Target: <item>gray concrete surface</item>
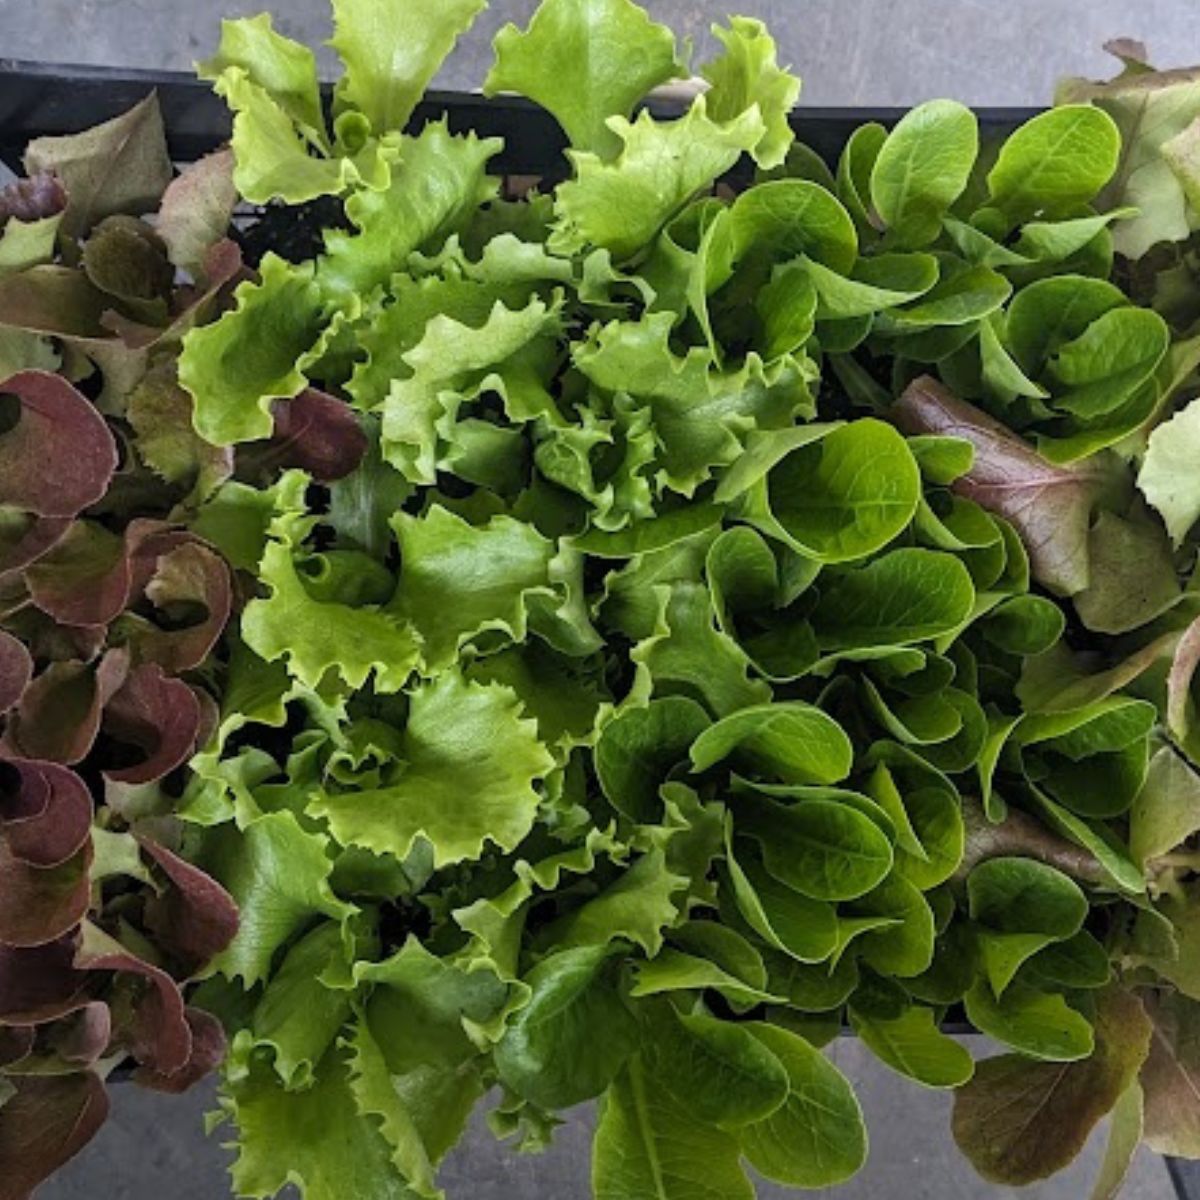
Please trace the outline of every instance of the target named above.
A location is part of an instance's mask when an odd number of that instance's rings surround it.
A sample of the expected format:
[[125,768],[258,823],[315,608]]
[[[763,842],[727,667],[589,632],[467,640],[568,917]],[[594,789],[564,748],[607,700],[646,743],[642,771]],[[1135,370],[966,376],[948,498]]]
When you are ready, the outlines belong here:
[[[1111,61],[1099,50],[1103,40],[1123,34],[1145,39],[1160,65],[1200,63],[1200,19],[1191,0],[883,0],[646,0],[651,12],[708,51],[708,25],[731,10],[761,16],[772,25],[784,56],[805,78],[804,102],[816,105],[908,104],[945,94],[976,104],[1035,104],[1047,99],[1061,74],[1109,74]],[[251,0],[0,0],[0,55],[40,60],[186,68],[215,45],[218,16],[258,11],[265,4]],[[116,1089],[113,1119],[90,1148],[39,1195],[41,1200],[219,1200],[226,1195],[226,1153],[201,1133],[201,1115],[211,1104],[211,1089],[173,1100],[123,1086]],[[873,1139],[870,1162],[856,1181],[835,1193],[839,1200],[989,1200],[1014,1193],[980,1183],[948,1137],[949,1097],[916,1089],[878,1066],[860,1046],[849,1042],[836,1047],[837,1060],[857,1084]],[[573,1114],[551,1153],[539,1158],[516,1157],[495,1144],[481,1124],[447,1165],[443,1177],[451,1200],[583,1200],[587,1197],[589,1113]],[[468,88],[479,85],[487,68],[490,38],[505,20],[525,21],[536,0],[496,0],[438,81],[443,87]],[[1083,1200],[1103,1149],[1099,1135],[1072,1169],[1021,1194],[1032,1200]],[[326,0],[276,0],[272,7],[284,32],[315,43],[329,34]],[[1161,1162],[1143,1152],[1126,1190],[1126,1200],[1168,1200],[1173,1195]],[[764,1185],[762,1200],[776,1200],[790,1193]]]
[[[910,0],[642,0],[650,12],[707,51],[709,24],[733,11],[767,19],[782,46],[782,56],[805,77],[804,101],[816,105],[907,104],[946,94],[974,104],[1031,104],[1049,99],[1055,79],[1065,74],[1107,74],[1112,61],[1099,50],[1104,40],[1123,35],[1143,38],[1162,65],[1200,63],[1200,20],[1192,0]],[[0,0],[0,55],[49,60],[183,68],[212,52],[219,17],[272,9],[283,31],[314,44],[329,36],[328,0]],[[507,19],[524,23],[537,0],[493,0],[439,80],[445,86],[468,89],[480,85],[489,61],[491,36]]]

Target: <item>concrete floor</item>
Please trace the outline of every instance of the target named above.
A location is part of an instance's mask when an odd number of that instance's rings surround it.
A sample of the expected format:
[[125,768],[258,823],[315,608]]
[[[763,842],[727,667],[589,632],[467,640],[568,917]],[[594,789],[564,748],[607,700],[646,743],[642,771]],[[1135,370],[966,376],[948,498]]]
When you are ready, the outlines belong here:
[[[1112,62],[1098,49],[1104,40],[1121,35],[1141,37],[1162,66],[1200,62],[1200,25],[1194,0],[978,0],[676,0],[644,0],[651,13],[709,50],[708,24],[733,9],[766,18],[782,46],[782,56],[805,77],[804,102],[815,105],[907,105],[933,96],[950,95],[974,104],[1027,105],[1046,101],[1062,74],[1110,74]],[[250,0],[0,0],[0,56],[49,61],[103,63],[184,69],[213,50],[219,16],[259,11],[264,3]],[[89,1149],[40,1194],[39,1200],[218,1200],[226,1194],[224,1151],[201,1135],[201,1115],[211,1104],[211,1089],[173,1100],[123,1086],[116,1089],[113,1119]],[[862,1047],[847,1041],[834,1051],[862,1097],[872,1137],[871,1161],[857,1180],[836,1193],[838,1199],[983,1200],[1015,1193],[981,1184],[955,1150],[948,1134],[949,1097],[911,1087],[876,1064]],[[469,1195],[475,1200],[587,1200],[589,1113],[585,1110],[569,1121],[552,1152],[541,1158],[517,1158],[497,1146],[481,1125],[448,1164],[443,1178],[451,1200]],[[536,0],[493,0],[492,10],[482,18],[437,83],[448,88],[476,88],[486,72],[491,35],[506,20],[525,21]],[[1079,1200],[1087,1194],[1103,1148],[1098,1136],[1072,1170],[1022,1193],[1031,1200]],[[273,6],[281,30],[313,43],[329,36],[326,0],[276,0]],[[1143,1152],[1126,1190],[1126,1200],[1169,1200],[1173,1193],[1161,1162]],[[793,1193],[763,1185],[762,1200],[778,1200]]]

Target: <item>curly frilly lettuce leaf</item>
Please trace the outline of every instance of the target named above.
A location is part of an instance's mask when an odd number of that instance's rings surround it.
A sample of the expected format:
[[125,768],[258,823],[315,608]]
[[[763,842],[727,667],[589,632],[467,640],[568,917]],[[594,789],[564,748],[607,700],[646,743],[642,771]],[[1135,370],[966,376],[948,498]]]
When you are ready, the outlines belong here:
[[711,86],[706,98],[709,113],[715,121],[730,120],[756,104],[766,125],[762,138],[750,151],[759,167],[769,170],[782,165],[794,140],[789,117],[802,89],[800,80],[777,65],[775,42],[762,22],[752,18],[734,16],[729,18],[729,26],[713,25],[712,32],[725,49],[721,55],[701,68],[701,73]]
[[252,1056],[236,1072],[229,1074],[221,1100],[224,1113],[236,1121],[241,1132],[238,1156],[231,1169],[234,1186],[243,1195],[265,1197],[273,1195],[290,1183],[296,1183],[310,1200],[336,1200],[349,1187],[384,1200],[415,1200],[416,1195],[393,1168],[391,1148],[374,1120],[366,1120],[355,1099],[347,1051],[333,1046],[316,1069],[314,1086],[304,1091],[288,1092],[267,1064]]
[[[412,626],[374,604],[356,606],[336,599],[314,597],[296,558],[311,522],[287,510],[274,519],[258,570],[262,580],[271,590],[270,597],[251,600],[242,616],[242,634],[248,646],[269,662],[285,658],[289,673],[308,687],[317,688],[328,671],[335,671],[350,687],[361,687],[373,671],[378,690],[394,692],[402,688],[419,660],[420,642]],[[290,475],[292,498],[283,500],[284,505],[297,503],[307,478],[298,472]]]
[[588,151],[570,151],[576,175],[557,189],[555,209],[558,222],[550,242],[552,249],[570,254],[594,246],[608,250],[617,262],[628,260],[646,247],[665,224],[699,191],[730,169],[743,153],[758,145],[767,129],[756,103],[725,122],[709,117],[703,97],[698,98],[683,117],[673,121],[657,121],[645,110],[632,122],[620,117],[609,118],[608,126],[622,144],[620,154],[610,161]]
[[556,547],[530,526],[503,515],[494,516],[486,525],[476,527],[437,504],[421,517],[399,514],[392,520],[402,559],[401,577],[389,608],[411,623],[421,640],[423,671],[434,675],[455,664],[466,643],[485,634],[488,645],[495,646],[497,636],[517,642],[525,641],[528,599],[532,592],[551,592],[550,565]]
[[[495,36],[495,62],[484,84],[485,96],[510,91],[527,96],[552,112],[575,149],[611,158],[619,152],[622,142],[607,121],[611,117],[629,118],[637,102],[657,86],[682,73],[673,34],[630,0],[543,0],[525,32],[509,23]],[[743,102],[737,112],[749,106]]]
[[214,961],[212,969],[231,979],[241,979],[247,989],[269,977],[274,954],[317,917],[324,916],[343,922],[355,912],[354,906],[338,899],[328,886],[332,865],[326,851],[326,838],[305,830],[292,812],[280,811],[257,816],[242,828],[227,825],[207,832],[201,857],[214,877],[229,891],[241,911],[253,914],[251,920],[244,922],[230,945]]
[[375,790],[320,793],[311,803],[308,811],[326,818],[337,841],[405,859],[420,837],[431,844],[435,866],[478,859],[488,841],[506,851],[514,849],[534,825],[539,797],[533,785],[553,768],[553,758],[537,737],[535,723],[521,716],[516,696],[506,686],[470,683],[452,669],[416,689],[410,696],[410,716],[403,735],[401,771],[393,783]]
[[363,116],[377,135],[404,129],[430,81],[455,44],[487,4],[484,0],[334,0],[334,35],[329,44],[336,50],[346,68],[334,92],[334,116],[349,113]]
[[311,264],[296,267],[270,252],[261,263],[261,282],[241,284],[236,293],[237,306],[210,325],[192,331],[186,336],[179,364],[179,383],[194,399],[194,425],[200,437],[216,446],[270,437],[274,426],[270,411],[271,400],[293,398],[307,385],[303,372],[324,329],[320,294]]
[[396,162],[391,169],[390,182],[378,190],[359,189],[346,200],[346,213],[356,231],[328,230],[325,236],[325,253],[317,263],[317,281],[325,298],[338,304],[350,303],[355,296],[364,297],[404,267],[410,254],[429,245],[437,249],[449,234],[459,231],[480,206],[497,196],[497,182],[486,174],[486,165],[502,146],[498,138],[480,139],[473,133],[461,136],[451,134],[446,119],[428,123],[417,136],[401,136],[395,143]]
[[482,325],[477,327],[440,314],[427,322],[420,342],[403,357],[410,374],[394,380],[382,410],[382,451],[385,458],[413,483],[433,483],[441,441],[452,436],[459,408],[467,397],[486,389],[507,392],[509,379],[517,389],[523,370],[521,355],[555,336],[561,326],[561,298],[548,303],[535,296],[522,308],[510,309],[498,300]]

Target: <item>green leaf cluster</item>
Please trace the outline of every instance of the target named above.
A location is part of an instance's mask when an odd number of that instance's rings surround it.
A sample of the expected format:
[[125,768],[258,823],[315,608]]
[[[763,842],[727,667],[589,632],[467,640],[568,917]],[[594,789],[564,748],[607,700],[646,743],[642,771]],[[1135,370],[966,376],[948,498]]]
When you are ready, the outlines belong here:
[[[327,129],[307,53],[257,20],[229,23],[210,73],[235,108],[235,179],[247,200],[341,197],[346,217],[307,261],[270,257],[184,345],[178,371],[200,435],[256,462],[203,503],[194,522],[238,567],[245,602],[217,676],[223,709],[178,806],[190,853],[239,901],[243,925],[196,995],[233,1035],[222,1105],[238,1130],[237,1189],[258,1197],[295,1182],[308,1196],[438,1197],[437,1167],[490,1087],[503,1089],[493,1127],[535,1149],[551,1138],[557,1110],[600,1097],[592,1180],[599,1200],[754,1196],[748,1172],[804,1189],[839,1184],[864,1162],[867,1136],[853,1091],[820,1046],[847,1023],[886,1066],[927,1088],[957,1088],[955,1136],[985,1177],[1017,1184],[1058,1169],[1111,1107],[1121,1116],[1107,1173],[1118,1176],[1142,1122],[1155,1144],[1195,1146],[1196,1106],[1170,1069],[1194,1079],[1200,805],[1193,445],[1196,344],[1175,307],[1151,301],[1122,232],[1141,212],[1119,186],[1130,135],[1113,106],[1079,96],[982,147],[976,116],[948,99],[920,105],[890,129],[864,124],[829,168],[793,139],[787,115],[798,91],[759,22],[733,18],[701,92],[673,117],[638,102],[682,69],[674,37],[628,0],[545,0],[526,30],[503,29],[487,92],[516,91],[547,108],[568,135],[567,177],[515,198],[486,173],[501,146],[436,122],[406,129],[419,94],[480,4],[368,5],[341,0],[334,43],[346,65]],[[362,461],[334,481],[248,449],[316,388],[362,429]],[[1008,1051],[978,1066],[942,1025],[959,1012]],[[746,157],[759,169],[752,186],[728,184]]]

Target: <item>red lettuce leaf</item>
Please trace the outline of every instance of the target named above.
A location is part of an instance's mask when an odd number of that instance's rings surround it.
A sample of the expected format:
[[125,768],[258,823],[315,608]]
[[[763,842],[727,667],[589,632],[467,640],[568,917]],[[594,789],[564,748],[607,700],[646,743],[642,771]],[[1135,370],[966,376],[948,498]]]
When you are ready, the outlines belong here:
[[[231,614],[233,598],[230,572],[225,560],[194,534],[136,521],[130,530],[133,589],[136,596],[144,595],[167,620],[182,610],[188,615],[188,624],[165,629],[144,618],[131,615],[126,622],[126,638],[138,662],[154,662],[174,675],[198,666],[212,650]],[[196,619],[197,609],[204,615]]]
[[0,760],[0,831],[13,855],[34,867],[55,867],[74,857],[89,839],[93,812],[91,795],[83,781],[69,769],[54,763],[23,760]]
[[914,381],[890,410],[894,423],[907,435],[931,434],[963,438],[973,444],[975,455],[971,470],[955,482],[952,490],[1008,520],[1016,528],[1028,550],[1033,575],[1042,585],[1059,594],[1072,595],[1084,589],[1089,583],[1088,536],[1092,511],[1102,493],[1114,483],[1106,456],[1098,455],[1069,468],[1051,464],[1021,438],[982,411],[952,395],[947,388],[926,375]]
[[72,935],[31,949],[0,945],[0,1026],[15,1024],[40,1024],[74,1011],[84,1002],[80,998],[87,983],[87,975],[74,967],[75,939]]
[[22,569],[42,556],[65,535],[71,524],[70,518],[39,518],[29,514],[20,514],[0,525],[0,589],[6,588]]
[[29,684],[7,727],[2,745],[11,757],[45,760],[72,765],[86,757],[95,742],[104,706],[124,683],[129,670],[129,655],[123,648],[107,652],[96,666],[80,661],[53,662]]
[[109,1102],[102,1082],[92,1071],[56,1076],[26,1076],[10,1079],[17,1091],[0,1110],[0,1161],[5,1165],[0,1177],[0,1200],[26,1200],[40,1183],[69,1160],[90,1141],[108,1116]]
[[33,664],[30,654],[22,643],[4,631],[0,629],[0,714],[17,704],[32,676]]
[[220,1022],[212,1014],[190,1006],[185,1009],[185,1017],[191,1034],[191,1049],[187,1061],[178,1070],[169,1073],[149,1067],[139,1067],[132,1077],[140,1085],[149,1089],[174,1094],[185,1091],[217,1068],[224,1059],[226,1050],[226,1037]]
[[91,890],[89,871],[93,855],[90,839],[72,858],[54,867],[35,867],[15,854],[6,839],[0,835],[0,943],[16,947],[41,946],[58,940],[77,926],[88,910]]
[[118,463],[117,444],[103,417],[91,402],[61,377],[43,371],[24,371],[10,377],[3,385],[3,391],[16,396],[20,403],[19,421],[0,437],[0,502],[45,517],[72,517],[104,496]]
[[0,224],[12,218],[25,222],[32,222],[56,215],[66,207],[67,195],[61,180],[53,171],[35,173],[27,178],[19,179],[0,189]]
[[124,610],[129,600],[131,581],[130,563],[124,540],[92,521],[75,521],[58,543],[26,570],[26,580],[33,603],[56,622],[70,626],[107,626]]
[[146,663],[131,670],[121,688],[112,695],[103,711],[102,728],[107,737],[141,752],[133,764],[105,770],[105,778],[119,783],[140,784],[159,779],[190,758],[196,749],[201,717],[200,704],[193,689],[181,680],[167,676],[157,664]]
[[158,1073],[170,1075],[183,1070],[191,1060],[193,1039],[179,986],[165,971],[134,954],[91,923],[84,926],[82,943],[75,959],[76,966],[86,971],[110,971],[134,977],[134,995],[114,1033],[114,1040],[123,1043],[138,1063]]
[[273,410],[275,424],[273,437],[259,449],[245,452],[257,469],[300,468],[320,482],[332,482],[347,476],[359,466],[368,449],[368,440],[351,408],[341,400],[314,388],[307,388],[291,400],[275,402]]
[[211,877],[164,846],[145,837],[138,837],[142,849],[157,863],[171,884],[162,894],[147,901],[146,924],[155,935],[159,944],[168,949],[185,965],[189,974],[225,949],[237,932],[239,921],[237,907],[229,893]]
[[36,1029],[32,1026],[24,1025],[0,1026],[0,1068],[11,1066],[22,1061],[31,1053],[36,1039]]
[[110,1043],[112,1034],[112,1015],[109,1006],[104,1001],[94,1000],[85,1004],[65,1021],[53,1027],[51,1041],[58,1056],[66,1062],[89,1067],[104,1055]]

